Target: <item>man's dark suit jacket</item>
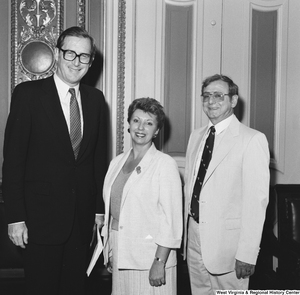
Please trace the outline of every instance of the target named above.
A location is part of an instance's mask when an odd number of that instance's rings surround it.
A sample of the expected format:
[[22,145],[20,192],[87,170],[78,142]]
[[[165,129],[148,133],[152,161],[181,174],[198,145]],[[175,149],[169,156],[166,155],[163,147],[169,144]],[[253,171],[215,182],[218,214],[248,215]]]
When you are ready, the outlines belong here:
[[3,174],[3,194],[5,203],[7,223],[25,221],[28,228],[29,241],[44,244],[60,244],[66,241],[70,234],[73,223],[75,210],[77,210],[81,233],[86,242],[90,239],[96,213],[104,213],[104,209],[102,197],[102,187],[107,165],[107,143],[106,136],[107,132],[105,102],[102,92],[86,85],[80,85],[84,125],[83,136],[79,154],[76,161],[73,153],[68,129],[53,77],[45,79],[22,83],[17,86],[12,94],[11,108],[5,132]]

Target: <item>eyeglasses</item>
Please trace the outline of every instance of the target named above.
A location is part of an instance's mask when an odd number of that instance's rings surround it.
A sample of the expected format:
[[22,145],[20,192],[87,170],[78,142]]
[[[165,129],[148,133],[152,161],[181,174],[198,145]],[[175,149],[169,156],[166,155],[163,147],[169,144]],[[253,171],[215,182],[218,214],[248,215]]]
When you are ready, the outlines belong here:
[[80,63],[85,64],[89,64],[91,60],[91,55],[89,54],[84,53],[80,54],[79,55],[75,52],[71,50],[64,50],[60,48],[59,48],[63,53],[63,58],[68,61],[72,61],[79,57],[79,59]]
[[204,102],[208,102],[211,97],[213,98],[216,103],[224,101],[224,97],[230,94],[225,94],[221,92],[205,92],[201,95],[202,97],[202,101]]

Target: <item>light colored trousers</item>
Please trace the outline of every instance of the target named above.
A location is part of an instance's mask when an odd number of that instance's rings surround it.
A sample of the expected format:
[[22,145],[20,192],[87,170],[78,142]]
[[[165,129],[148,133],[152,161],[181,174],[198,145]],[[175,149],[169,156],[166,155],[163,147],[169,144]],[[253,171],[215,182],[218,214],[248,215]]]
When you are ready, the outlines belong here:
[[190,278],[191,290],[193,295],[198,295],[202,294],[209,295],[214,295],[216,290],[247,290],[249,283],[249,278],[243,279],[237,279],[235,271],[224,274],[220,274],[216,275],[209,273],[205,266],[203,262],[201,250],[199,224],[193,220],[190,216],[189,221],[188,234],[187,257],[187,261],[189,274]]

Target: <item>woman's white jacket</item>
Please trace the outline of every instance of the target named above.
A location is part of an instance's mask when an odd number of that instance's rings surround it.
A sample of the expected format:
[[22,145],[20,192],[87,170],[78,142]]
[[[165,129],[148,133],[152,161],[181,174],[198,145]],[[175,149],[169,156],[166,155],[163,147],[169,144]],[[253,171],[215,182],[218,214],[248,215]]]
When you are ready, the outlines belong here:
[[[182,185],[176,162],[173,158],[157,150],[153,143],[136,169],[133,171],[125,185],[123,190],[119,220],[118,239],[118,269],[150,269],[154,259],[156,251],[158,245],[169,248],[175,249],[180,247],[181,243],[183,223],[182,218]],[[105,204],[105,222],[101,232],[104,239],[104,263],[106,264],[108,260],[110,248],[108,241],[110,228],[110,198],[112,185],[128,157],[131,150],[118,156],[111,161],[105,180],[103,190],[103,196]],[[168,267],[176,265],[176,250],[171,250],[166,267]]]

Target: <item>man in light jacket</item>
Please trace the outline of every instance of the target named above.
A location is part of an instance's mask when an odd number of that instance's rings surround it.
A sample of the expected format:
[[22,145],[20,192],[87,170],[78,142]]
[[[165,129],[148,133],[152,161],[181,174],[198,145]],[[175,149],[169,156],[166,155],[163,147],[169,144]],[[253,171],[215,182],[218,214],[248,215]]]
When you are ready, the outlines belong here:
[[[187,150],[185,173],[185,241],[184,254],[187,260],[191,284],[192,294],[215,294],[214,290],[248,289],[249,276],[253,274],[259,250],[269,192],[269,153],[267,140],[265,135],[240,123],[234,114],[234,109],[238,101],[238,86],[228,77],[221,75],[215,75],[203,81],[202,90],[202,97],[203,109],[209,120],[208,125],[195,131],[191,134]],[[215,127],[214,138],[214,143],[211,160],[206,170],[200,194],[193,195],[199,167],[205,142],[211,126]],[[198,202],[198,217],[191,208],[192,198],[196,198]]]

